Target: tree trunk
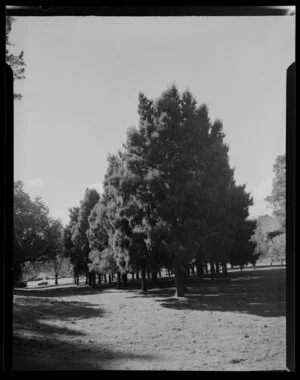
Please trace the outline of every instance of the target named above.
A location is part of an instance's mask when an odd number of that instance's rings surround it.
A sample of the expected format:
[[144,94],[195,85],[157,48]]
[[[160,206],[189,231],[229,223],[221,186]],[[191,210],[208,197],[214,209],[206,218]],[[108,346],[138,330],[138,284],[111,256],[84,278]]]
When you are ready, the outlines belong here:
[[141,291],[143,291],[143,292],[147,291],[146,280],[146,270],[142,268],[141,273]]
[[158,272],[159,279],[160,278],[162,277],[161,270],[161,268]]
[[92,275],[92,287],[95,288],[96,284],[96,274],[93,270]]
[[111,280],[114,281],[114,272],[112,272],[111,275]]
[[92,286],[92,272],[90,272],[88,276],[88,285],[91,286]]
[[140,279],[139,275],[139,271],[136,271],[136,279],[139,280]]
[[131,273],[132,277],[132,282],[133,282],[135,278],[134,277],[134,272]]
[[150,275],[150,271],[147,271],[147,279],[150,279],[151,273]]
[[127,288],[127,273],[124,273],[122,276],[122,286],[123,288]]
[[197,275],[198,277],[203,278],[204,273],[203,268],[203,263],[199,263],[196,265]]
[[195,276],[195,268],[194,263],[191,267],[191,271],[193,276]]
[[178,297],[184,297],[185,288],[186,276],[186,272],[185,270],[180,264],[177,259],[177,261],[175,264],[175,277],[176,295]]
[[121,274],[119,270],[117,273],[117,289],[120,289],[121,287]]
[[108,275],[109,283],[113,282],[112,281],[112,277],[110,273]]
[[215,277],[215,268],[214,263],[212,260],[210,263],[211,277],[213,280]]
[[77,283],[78,287],[80,282],[79,276],[78,274],[76,278]]
[[107,283],[107,277],[106,273],[103,274],[104,278],[104,283]]
[[58,273],[55,273],[55,285],[58,285]]
[[13,267],[13,280],[15,284],[22,280],[22,264],[20,263],[15,263]]
[[190,268],[187,268],[186,271],[186,278],[189,279],[190,277]]
[[225,277],[226,276],[228,275],[226,262],[222,262],[222,271]]
[[206,275],[210,274],[209,273],[208,268],[208,264],[205,260],[204,266]]
[[216,276],[219,277],[220,273],[220,271],[219,262],[217,261],[215,262]]
[[155,288],[157,284],[157,272],[154,272],[153,270],[152,275],[152,287]]
[[102,274],[98,273],[98,284],[101,284],[101,275]]

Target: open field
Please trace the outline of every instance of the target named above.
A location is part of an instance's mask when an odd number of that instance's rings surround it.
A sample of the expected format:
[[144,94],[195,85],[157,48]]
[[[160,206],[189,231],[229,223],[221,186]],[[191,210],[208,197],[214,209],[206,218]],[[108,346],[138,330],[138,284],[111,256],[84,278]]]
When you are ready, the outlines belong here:
[[175,289],[171,280],[161,279],[159,288],[151,289],[145,294],[140,293],[137,285],[129,283],[129,290],[117,290],[108,286],[96,289],[80,286],[67,285],[59,287],[18,289],[14,291],[13,327],[14,331],[13,350],[13,369],[20,370],[82,369],[87,370],[247,370],[286,370],[285,309],[285,267],[273,267],[230,271],[227,279],[212,280],[206,279],[199,281],[191,279],[188,285],[188,291],[185,298],[181,299],[174,297]]

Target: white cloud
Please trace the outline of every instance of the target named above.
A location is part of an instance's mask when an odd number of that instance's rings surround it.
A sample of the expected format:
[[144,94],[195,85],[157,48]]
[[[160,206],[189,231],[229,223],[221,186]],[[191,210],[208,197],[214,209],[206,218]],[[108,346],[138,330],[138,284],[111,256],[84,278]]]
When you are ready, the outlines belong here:
[[43,186],[44,185],[44,181],[40,178],[36,178],[29,180],[25,180],[24,183],[25,186],[29,189]]
[[97,183],[99,184],[91,184],[87,185],[87,188],[92,189],[93,189],[97,190],[100,195],[103,194],[103,184],[101,183]]

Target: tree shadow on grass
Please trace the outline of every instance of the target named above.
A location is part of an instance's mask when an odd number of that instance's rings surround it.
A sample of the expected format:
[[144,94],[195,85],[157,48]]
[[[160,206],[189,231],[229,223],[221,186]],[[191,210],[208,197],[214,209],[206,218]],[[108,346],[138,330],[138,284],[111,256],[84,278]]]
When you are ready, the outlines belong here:
[[274,317],[285,316],[285,269],[275,269],[269,270],[258,270],[230,273],[230,277],[217,280],[204,279],[203,281],[189,280],[185,297],[180,298],[174,297],[175,287],[148,290],[146,294],[135,295],[132,297],[155,297],[162,307],[180,310],[184,310],[188,309],[193,310],[229,312],[235,312],[251,314],[268,317]]
[[[142,355],[131,352],[127,352],[115,350],[106,347],[100,342],[95,341],[88,343],[62,341],[58,339],[53,339],[41,340],[23,337],[14,337],[13,344],[12,367],[12,371],[23,371],[66,370],[114,370],[115,363],[119,363],[123,360],[147,360],[154,359],[155,355]],[[124,370],[127,364],[124,363]]]
[[33,297],[31,296],[38,297],[57,297],[80,296],[91,295],[101,293],[108,288],[113,288],[113,286],[107,286],[92,288],[88,286],[64,285],[66,286],[54,287],[42,287],[33,289],[29,288],[15,289],[13,290],[13,294],[17,295],[26,296]]
[[92,304],[85,302],[75,302],[57,301],[45,298],[18,297],[18,299],[14,300],[13,309],[13,327],[14,331],[21,330],[26,334],[32,335],[36,334],[44,336],[56,334],[57,335],[66,335],[70,336],[83,335],[80,331],[68,328],[64,326],[64,322],[69,321],[76,323],[77,319],[97,318],[102,317],[104,313],[102,309]]
[[[15,297],[13,309],[13,325],[12,358],[13,370],[102,370],[104,365],[112,370],[115,363],[124,360],[148,360],[151,356],[119,351],[108,348],[95,339],[87,341],[86,333],[76,328],[76,321],[80,319],[97,318],[104,316],[103,309],[87,302],[63,301],[47,298]],[[69,327],[70,322],[74,323],[74,329]]]

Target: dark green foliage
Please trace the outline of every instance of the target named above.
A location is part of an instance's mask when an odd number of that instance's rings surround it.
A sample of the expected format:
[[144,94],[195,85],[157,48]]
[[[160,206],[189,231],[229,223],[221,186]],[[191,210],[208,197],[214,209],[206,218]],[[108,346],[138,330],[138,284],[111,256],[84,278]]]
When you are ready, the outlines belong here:
[[239,226],[236,226],[235,232],[235,236],[233,241],[232,248],[230,256],[229,261],[231,265],[245,265],[248,263],[254,264],[260,255],[259,253],[255,253],[255,244],[251,241],[251,237],[255,230],[256,222],[252,220],[243,220]]
[[[24,53],[23,51],[18,54],[20,55],[16,55],[14,54],[9,52],[9,48],[7,47],[12,46],[12,45],[9,40],[9,35],[11,31],[12,27],[12,23],[15,21],[13,17],[7,15],[6,20],[6,63],[10,66],[13,71],[14,78],[15,80],[24,79],[25,67],[26,65],[24,61]],[[19,94],[14,94],[15,99],[21,99],[23,95]]]

